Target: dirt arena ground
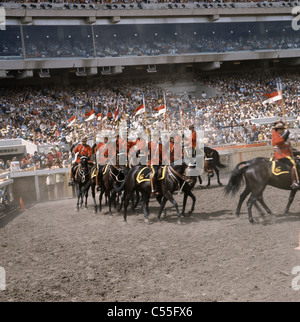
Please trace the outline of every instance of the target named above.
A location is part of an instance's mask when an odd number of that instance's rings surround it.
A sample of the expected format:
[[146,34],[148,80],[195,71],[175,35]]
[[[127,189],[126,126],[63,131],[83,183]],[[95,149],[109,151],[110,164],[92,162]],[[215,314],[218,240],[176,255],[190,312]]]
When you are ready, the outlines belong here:
[[[300,302],[300,251],[294,248],[299,246],[300,216],[299,204],[300,192],[295,198],[289,218],[282,215],[288,198],[288,192],[269,187],[265,190],[265,200],[276,216],[266,215],[264,222],[254,210],[254,216],[258,223],[250,224],[247,217],[245,204],[240,218],[236,218],[234,214],[238,197],[225,197],[223,187],[216,186],[214,179],[210,189],[201,188],[198,183],[194,191],[197,200],[195,212],[178,226],[174,210],[168,202],[168,215],[160,223],[156,221],[157,201],[151,201],[151,223],[146,225],[139,207],[135,214],[129,213],[127,225],[123,221],[122,215],[115,212],[111,217],[107,214],[94,214],[91,196],[88,201],[89,209],[75,211],[75,199],[68,199],[25,206],[25,211],[13,209],[9,214],[1,212],[0,223],[0,265],[6,270],[6,290],[0,291],[0,301],[75,301],[164,302],[251,301],[255,302],[262,301]],[[181,207],[183,195],[175,195]]]

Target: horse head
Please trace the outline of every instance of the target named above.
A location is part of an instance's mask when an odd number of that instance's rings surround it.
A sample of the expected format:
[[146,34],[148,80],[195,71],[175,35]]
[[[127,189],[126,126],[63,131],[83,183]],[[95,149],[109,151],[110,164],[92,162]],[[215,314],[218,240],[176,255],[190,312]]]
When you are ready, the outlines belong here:
[[84,155],[80,157],[80,165],[82,169],[84,169],[88,168],[88,157],[85,155]]

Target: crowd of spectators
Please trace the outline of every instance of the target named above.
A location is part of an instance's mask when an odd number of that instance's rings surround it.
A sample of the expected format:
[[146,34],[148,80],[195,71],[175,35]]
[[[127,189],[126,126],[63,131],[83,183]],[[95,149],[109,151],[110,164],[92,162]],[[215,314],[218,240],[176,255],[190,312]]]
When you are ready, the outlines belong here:
[[[115,4],[148,3],[217,3],[221,2],[225,3],[230,2],[236,3],[241,2],[264,2],[261,0],[224,0],[220,1],[216,0],[1,0],[0,2],[7,3],[44,3],[42,2],[51,3],[58,3],[81,4]],[[282,0],[268,0],[268,2],[289,2]]]
[[[250,143],[257,141],[269,140],[271,133],[271,123],[259,126],[251,123],[250,119],[282,116],[282,108],[280,103],[266,104],[261,103],[267,98],[262,94],[275,91],[275,78],[280,75],[283,85],[284,105],[287,115],[297,120],[300,108],[299,101],[300,87],[298,79],[300,73],[296,72],[271,75],[259,74],[255,73],[230,75],[216,75],[204,78],[195,75],[193,82],[215,89],[218,94],[210,96],[204,94],[197,98],[190,95],[182,95],[174,93],[148,80],[124,81],[113,82],[108,85],[81,86],[42,88],[2,88],[0,94],[0,139],[22,138],[40,146],[47,145],[60,146],[69,145],[76,140],[80,139],[80,133],[88,134],[91,139],[101,130],[109,130],[116,129],[117,124],[113,117],[118,105],[122,112],[123,120],[127,122],[128,129],[140,131],[144,129],[144,115],[133,116],[133,112],[141,103],[144,96],[147,113],[147,127],[161,129],[165,124],[162,116],[155,117],[156,113],[155,108],[162,104],[164,95],[166,99],[168,125],[170,129],[179,129],[186,128],[193,123],[197,129],[205,130],[205,143],[213,146],[227,144]],[[96,115],[101,113],[103,119],[85,122],[85,114],[93,109]],[[76,115],[77,117],[76,126],[69,126],[67,120]],[[290,127],[300,127],[297,122]],[[181,110],[183,114],[181,123]]]

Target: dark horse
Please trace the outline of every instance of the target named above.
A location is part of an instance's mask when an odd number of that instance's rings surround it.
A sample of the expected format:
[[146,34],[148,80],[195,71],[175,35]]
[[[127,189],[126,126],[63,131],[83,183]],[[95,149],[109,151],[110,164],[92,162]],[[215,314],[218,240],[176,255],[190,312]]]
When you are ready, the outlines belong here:
[[[173,204],[176,210],[178,218],[178,223],[180,223],[185,210],[186,202],[188,195],[192,198],[193,202],[190,214],[194,209],[196,199],[192,192],[189,184],[192,180],[183,175],[188,166],[184,162],[182,165],[170,166],[166,166],[164,179],[156,181],[159,194],[156,198],[160,205],[159,213],[157,217],[160,221],[161,214],[164,209],[165,205],[168,199]],[[150,168],[139,165],[130,169],[125,181],[120,187],[118,191],[125,189],[124,194],[124,213],[123,217],[125,222],[127,221],[127,208],[134,192],[137,192],[141,194],[141,203],[146,223],[149,222],[149,203],[151,192],[151,184],[149,179],[138,183],[137,178],[143,168],[144,179],[150,174],[151,170]],[[178,204],[171,194],[177,190],[184,192],[184,201],[182,213],[180,214]]]
[[76,186],[77,196],[77,209],[79,212],[79,208],[82,207],[83,203],[84,195],[85,197],[85,208],[87,208],[87,203],[88,193],[90,186],[90,166],[88,162],[88,157],[86,156],[81,156],[79,165],[75,167],[74,172],[74,181]]
[[[207,177],[208,181],[206,187],[209,187],[211,178],[214,177],[214,173],[215,171],[217,177],[217,181],[220,186],[222,186],[222,184],[220,180],[219,172],[219,168],[224,168],[227,166],[220,162],[220,156],[217,150],[213,149],[209,147],[205,146],[203,151],[204,153],[204,172],[207,173]],[[202,184],[202,181],[201,176],[198,176],[199,183]]]
[[[225,193],[226,195],[230,194],[235,195],[240,187],[244,177],[246,186],[240,197],[236,211],[236,215],[239,216],[242,204],[248,195],[251,194],[247,202],[248,216],[250,223],[254,222],[252,215],[252,206],[254,205],[263,217],[264,213],[257,203],[259,201],[268,214],[272,214],[272,212],[265,203],[262,195],[267,185],[286,190],[291,190],[288,203],[285,209],[285,215],[288,215],[288,212],[297,191],[290,188],[292,181],[290,171],[290,166],[284,165],[282,166],[286,167],[287,173],[276,175],[272,174],[272,169],[273,163],[267,158],[257,158],[241,162],[235,167],[225,188]],[[299,161],[296,157],[297,170],[299,165]],[[279,165],[283,163],[278,162]],[[243,165],[243,168],[239,167]]]
[[122,184],[125,179],[125,175],[128,170],[125,168],[117,166],[111,163],[108,164],[101,167],[99,165],[95,165],[92,169],[91,176],[91,186],[92,194],[94,202],[94,212],[97,213],[97,205],[95,197],[96,191],[96,185],[98,185],[100,189],[99,202],[99,210],[101,213],[102,207],[102,198],[104,194],[108,201],[109,211],[111,215],[111,209],[112,203],[116,209],[116,193],[114,189],[114,185],[119,186]]

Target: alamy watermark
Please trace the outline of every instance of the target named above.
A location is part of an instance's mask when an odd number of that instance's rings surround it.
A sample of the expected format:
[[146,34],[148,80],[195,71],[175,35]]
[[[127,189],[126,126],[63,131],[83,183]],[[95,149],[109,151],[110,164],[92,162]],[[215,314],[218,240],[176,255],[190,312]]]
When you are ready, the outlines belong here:
[[0,30],[6,30],[6,16],[5,9],[2,7],[0,7]]
[[297,275],[296,276],[292,281],[291,285],[293,290],[298,291],[300,290],[300,283],[297,282],[300,282],[300,266],[295,266],[294,268],[293,266],[292,273],[293,275]]
[[6,275],[5,270],[4,268],[0,266],[0,291],[2,291],[6,290]]
[[[159,161],[163,166],[172,163],[176,165],[180,165],[184,162],[189,165],[188,176],[198,176],[203,173],[204,163],[204,131],[200,130],[194,131],[194,137],[190,130],[178,131],[157,130],[148,132],[144,131],[129,130],[125,127],[120,126],[119,135],[118,152],[119,154],[118,165],[126,165],[128,161],[132,165],[140,164],[145,166],[150,165],[159,165]],[[106,156],[114,164],[116,164],[116,131],[112,130],[106,130],[99,133],[100,142],[105,142],[104,146],[96,152],[96,161],[103,166],[106,162]],[[131,147],[127,153],[127,140],[137,143]],[[161,144],[161,150],[157,147]],[[172,139],[172,150],[170,143]],[[149,148],[151,152],[149,155]]]
[[292,23],[291,26],[294,31],[298,31],[300,28],[300,24],[298,24],[298,22],[300,19],[300,6],[297,6],[293,8],[291,13],[292,13],[293,16],[296,16],[292,19]]

